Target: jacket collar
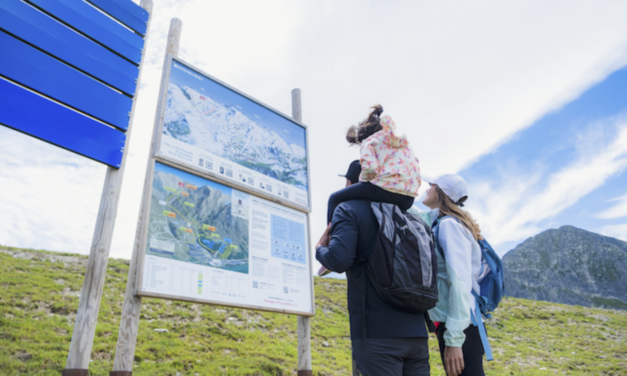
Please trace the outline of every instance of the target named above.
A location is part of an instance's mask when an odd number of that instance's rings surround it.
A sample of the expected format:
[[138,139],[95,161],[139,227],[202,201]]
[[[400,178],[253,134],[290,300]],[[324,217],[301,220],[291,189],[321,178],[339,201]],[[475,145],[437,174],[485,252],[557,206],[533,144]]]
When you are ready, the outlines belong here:
[[432,227],[434,222],[438,219],[440,212],[439,208],[435,208],[437,209],[433,209],[428,212],[431,220],[431,225]]

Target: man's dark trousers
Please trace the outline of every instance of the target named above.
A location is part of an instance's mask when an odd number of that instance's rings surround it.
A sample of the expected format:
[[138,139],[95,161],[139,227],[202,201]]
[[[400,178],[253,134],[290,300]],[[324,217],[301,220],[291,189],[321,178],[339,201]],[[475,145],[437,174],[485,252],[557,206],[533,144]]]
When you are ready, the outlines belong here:
[[341,273],[345,271],[348,282],[348,306],[351,338],[353,346],[353,354],[360,372],[365,376],[429,376],[427,340],[428,336],[423,313],[409,313],[391,307],[381,299],[367,277],[363,260],[367,258],[375,246],[379,225],[368,200],[350,200],[339,205],[334,212],[328,245],[320,245],[316,250],[316,259],[329,270]]
[[369,338],[366,342],[359,340],[353,340],[352,344],[353,358],[361,375],[364,376],[426,376],[430,375],[429,356],[427,338]]

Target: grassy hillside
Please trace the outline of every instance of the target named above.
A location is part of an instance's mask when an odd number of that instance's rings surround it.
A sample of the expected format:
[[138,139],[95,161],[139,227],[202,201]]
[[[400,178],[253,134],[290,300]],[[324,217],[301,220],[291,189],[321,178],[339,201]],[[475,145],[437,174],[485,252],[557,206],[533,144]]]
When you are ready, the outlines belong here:
[[[144,298],[134,371],[134,375],[296,375],[296,317],[283,315]],[[570,306],[510,298],[503,302],[494,319],[488,321],[488,329],[496,360],[486,365],[488,375],[627,375],[627,312]],[[0,375],[59,375],[65,364],[87,257],[3,247],[0,253]],[[313,371],[315,375],[351,375],[350,347],[345,296],[346,280],[315,279],[317,314],[312,320]],[[128,261],[110,259],[90,368],[92,375],[106,375],[111,370],[128,267]],[[432,375],[444,375],[437,350],[437,341],[430,337]],[[154,329],[169,329],[162,333]]]

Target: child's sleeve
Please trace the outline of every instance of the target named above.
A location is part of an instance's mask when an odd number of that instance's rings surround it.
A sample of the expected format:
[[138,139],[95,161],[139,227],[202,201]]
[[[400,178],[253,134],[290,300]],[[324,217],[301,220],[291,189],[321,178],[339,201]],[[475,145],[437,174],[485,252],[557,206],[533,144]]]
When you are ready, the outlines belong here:
[[366,182],[371,180],[375,178],[378,174],[379,165],[378,156],[375,145],[367,140],[361,145],[360,152],[360,157],[361,171],[359,179],[362,182]]

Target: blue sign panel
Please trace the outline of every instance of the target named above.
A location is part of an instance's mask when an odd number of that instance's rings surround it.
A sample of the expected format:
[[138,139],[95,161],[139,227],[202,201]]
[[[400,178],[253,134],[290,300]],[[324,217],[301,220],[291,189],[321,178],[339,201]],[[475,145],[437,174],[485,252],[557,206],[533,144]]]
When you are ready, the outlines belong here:
[[126,135],[122,132],[105,125],[66,107],[58,104],[13,83],[0,79],[0,124],[9,125],[13,128],[43,140],[114,167],[120,167]]
[[134,97],[147,27],[148,12],[129,0],[86,1],[80,0],[1,0],[0,5],[0,43],[4,48],[0,51],[1,103],[0,123],[7,126],[114,167],[120,166]]

